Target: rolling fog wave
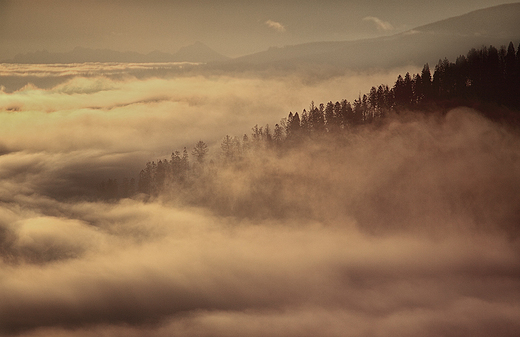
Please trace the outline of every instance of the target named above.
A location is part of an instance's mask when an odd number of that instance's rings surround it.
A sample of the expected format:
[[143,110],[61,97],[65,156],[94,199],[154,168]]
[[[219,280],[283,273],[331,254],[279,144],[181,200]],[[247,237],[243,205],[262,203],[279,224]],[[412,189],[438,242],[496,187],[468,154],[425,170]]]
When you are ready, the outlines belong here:
[[196,65],[196,63],[182,62],[148,63],[125,63],[103,62],[89,62],[85,63],[51,64],[27,64],[5,63],[0,64],[0,76],[19,76],[52,77],[50,76],[65,77],[72,75],[77,76],[107,76],[121,74],[127,74],[133,71],[140,71],[161,69],[162,70],[178,69],[180,67],[188,65]]
[[306,108],[308,98],[326,101],[340,95],[339,85],[356,95],[362,78],[337,78],[309,85],[296,78],[263,80],[253,77],[195,77],[116,81],[112,79],[78,77],[47,90],[33,87],[0,96],[0,334],[8,336],[267,336],[462,336],[517,336],[520,332],[520,248],[518,239],[520,194],[520,138],[516,132],[490,122],[471,109],[456,109],[443,116],[432,114],[389,117],[381,126],[353,129],[340,141],[323,140],[305,143],[281,156],[267,150],[254,152],[242,167],[229,167],[216,173],[213,201],[190,204],[165,195],[145,201],[141,197],[105,202],[80,197],[109,175],[136,174],[146,161],[167,156],[170,151],[206,139],[216,160],[222,132],[240,136],[256,124],[275,123],[290,110]]

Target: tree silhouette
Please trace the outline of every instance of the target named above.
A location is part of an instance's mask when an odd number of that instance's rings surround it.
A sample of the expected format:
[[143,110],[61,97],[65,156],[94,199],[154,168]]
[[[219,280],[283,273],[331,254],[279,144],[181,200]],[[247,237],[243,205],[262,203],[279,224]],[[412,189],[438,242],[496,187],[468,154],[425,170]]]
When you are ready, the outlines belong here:
[[201,140],[200,139],[195,146],[192,151],[192,156],[196,158],[197,163],[202,165],[204,163],[206,156],[209,152],[207,144]]
[[[291,112],[271,129],[268,124],[264,127],[256,125],[252,128],[251,138],[246,133],[242,138],[242,144],[238,138],[227,135],[222,139],[220,146],[220,156],[211,160],[209,165],[204,169],[199,169],[205,163],[209,147],[202,141],[197,142],[191,153],[196,162],[191,168],[187,149],[172,152],[170,161],[164,160],[146,163],[146,167],[140,171],[137,192],[155,195],[172,186],[176,188],[189,189],[195,184],[207,184],[211,187],[211,180],[220,167],[227,169],[242,169],[249,165],[240,165],[255,155],[284,154],[284,149],[298,146],[317,140],[334,140],[337,135],[348,135],[357,128],[374,121],[383,119],[387,115],[405,110],[424,112],[435,110],[447,111],[452,108],[460,105],[483,106],[482,113],[489,118],[495,120],[504,120],[520,126],[520,52],[511,41],[508,46],[504,46],[498,49],[492,46],[472,49],[465,55],[459,56],[454,63],[446,58],[439,60],[432,75],[429,65],[425,64],[420,74],[406,73],[404,77],[399,75],[392,88],[385,84],[373,86],[367,94],[361,94],[351,103],[345,99],[336,102],[320,103],[317,107],[313,100],[308,110],[303,110],[300,114]],[[135,180],[124,178],[120,184],[116,178],[101,182],[99,189],[104,198],[129,197],[136,191]],[[513,112],[498,113],[494,110],[502,111],[508,107]],[[199,186],[199,191],[208,192],[210,188]],[[212,199],[207,193],[203,193],[205,200]],[[272,181],[266,180],[262,185],[268,185]]]

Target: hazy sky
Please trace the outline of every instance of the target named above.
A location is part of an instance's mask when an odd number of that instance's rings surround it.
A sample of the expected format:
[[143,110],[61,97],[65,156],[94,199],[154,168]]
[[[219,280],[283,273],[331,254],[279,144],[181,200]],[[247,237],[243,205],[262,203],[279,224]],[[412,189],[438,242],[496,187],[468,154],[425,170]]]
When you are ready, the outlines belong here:
[[229,1],[150,0],[146,1],[122,0],[101,1],[97,0],[0,0],[0,57],[11,57],[18,53],[46,49],[50,51],[68,51],[77,46],[96,48],[109,48],[124,51],[149,52],[155,50],[174,52],[183,46],[201,41],[222,54],[233,57],[267,49],[268,47],[322,40],[345,40],[379,36],[394,33],[478,9],[513,2],[509,0],[473,0],[453,1],[445,0],[385,1],[363,0],[341,1],[336,0],[278,1],[255,0]]

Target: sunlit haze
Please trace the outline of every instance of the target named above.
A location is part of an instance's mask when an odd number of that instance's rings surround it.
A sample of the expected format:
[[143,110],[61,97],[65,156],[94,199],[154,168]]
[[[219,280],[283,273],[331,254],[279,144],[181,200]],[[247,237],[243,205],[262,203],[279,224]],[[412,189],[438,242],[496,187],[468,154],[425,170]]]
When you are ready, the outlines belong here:
[[0,336],[35,337],[275,336],[310,337],[520,336],[520,28],[520,4],[495,7],[508,1],[144,1],[0,0],[0,115]]

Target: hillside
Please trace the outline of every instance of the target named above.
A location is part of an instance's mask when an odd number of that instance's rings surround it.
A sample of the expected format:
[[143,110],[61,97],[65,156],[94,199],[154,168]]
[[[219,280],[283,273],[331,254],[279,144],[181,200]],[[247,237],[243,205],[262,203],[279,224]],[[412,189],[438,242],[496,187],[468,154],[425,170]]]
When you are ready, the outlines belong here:
[[291,66],[306,64],[325,64],[342,67],[359,68],[389,67],[407,65],[422,65],[425,61],[435,64],[440,57],[454,58],[470,49],[492,44],[500,46],[512,40],[515,44],[520,42],[520,3],[516,3],[487,8],[444,20],[421,26],[411,30],[391,36],[353,41],[322,42],[310,43],[274,48],[261,52],[234,59],[228,63],[239,66],[250,65],[257,67],[262,66]]

